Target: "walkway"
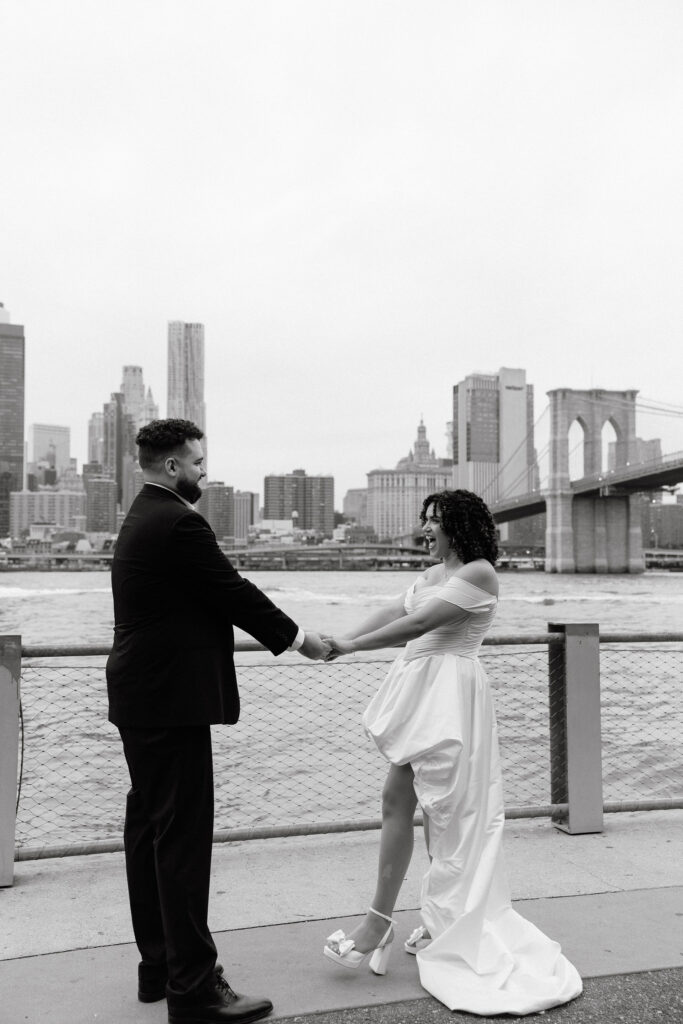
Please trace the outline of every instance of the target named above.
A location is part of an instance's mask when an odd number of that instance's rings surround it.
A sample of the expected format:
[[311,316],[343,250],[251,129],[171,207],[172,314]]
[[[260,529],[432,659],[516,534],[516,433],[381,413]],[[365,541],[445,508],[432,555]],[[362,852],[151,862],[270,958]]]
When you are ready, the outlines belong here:
[[[414,958],[402,953],[401,943],[416,923],[420,878],[426,864],[420,837],[399,905],[397,943],[386,978],[379,978],[366,971],[341,971],[322,959],[323,938],[340,925],[347,928],[366,906],[374,884],[378,832],[244,842],[215,846],[210,922],[227,975],[237,990],[268,995],[276,1005],[271,1019],[316,1015],[317,1024],[397,1024],[410,1021],[473,1021],[477,1018],[449,1013],[420,988]],[[603,834],[571,837],[555,831],[545,818],[506,824],[506,859],[516,908],[559,941],[586,980],[586,994],[570,1006],[551,1012],[553,1024],[623,1021],[628,1024],[683,1020],[683,810],[607,815]],[[129,925],[122,854],[17,863],[14,887],[0,890],[0,1021],[63,1024],[164,1024],[166,1003],[138,1004],[135,989],[137,956]]]

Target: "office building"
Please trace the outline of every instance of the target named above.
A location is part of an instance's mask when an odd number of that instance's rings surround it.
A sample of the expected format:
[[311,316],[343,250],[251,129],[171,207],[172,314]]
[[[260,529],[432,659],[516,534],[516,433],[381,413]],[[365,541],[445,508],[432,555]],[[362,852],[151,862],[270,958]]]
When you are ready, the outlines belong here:
[[259,497],[257,493],[237,490],[234,494],[234,536],[236,545],[243,545],[247,543],[249,536],[249,527],[257,523],[259,518]]
[[103,475],[116,481],[117,504],[122,505],[125,456],[136,459],[135,430],[132,419],[125,410],[123,396],[121,392],[115,392],[103,407]]
[[102,412],[94,412],[91,416],[88,422],[88,463],[102,463],[104,450],[104,418]]
[[27,535],[31,527],[36,524],[48,524],[65,529],[75,529],[86,512],[86,495],[82,490],[76,492],[54,489],[46,489],[37,491],[22,490],[10,493],[10,534],[15,540]]
[[533,385],[526,385],[526,370],[502,368],[495,374],[472,374],[453,388],[453,487],[472,490],[490,504],[499,499],[532,491],[538,479],[534,446]]
[[23,489],[24,467],[24,395],[25,343],[23,326],[11,324],[8,311],[0,303],[0,538],[8,536],[10,527],[10,492]]
[[[170,321],[168,327],[167,417],[187,419],[195,423],[202,431],[206,432],[206,413],[204,395],[204,325],[200,323],[186,323],[182,321]],[[204,450],[206,467],[206,437],[202,443]]]
[[409,540],[421,531],[419,517],[424,499],[430,494],[451,487],[452,462],[448,459],[436,457],[429,445],[424,424],[420,422],[415,443],[407,456],[399,461],[394,469],[374,469],[367,474],[367,523],[380,540]]
[[359,526],[367,526],[368,488],[355,488],[347,490],[343,500],[343,514],[346,520],[355,522]]
[[304,469],[295,469],[291,474],[266,476],[264,480],[264,511],[263,516],[264,520],[291,521],[295,527],[301,530],[313,532],[331,538],[334,527],[334,478],[330,476],[307,476]]
[[28,432],[29,447],[28,452],[28,459],[30,466],[35,468],[46,467],[55,471],[57,479],[68,470],[70,463],[70,428],[66,426],[39,424],[30,424]]
[[135,458],[127,452],[123,457],[122,474],[122,487],[121,510],[125,515],[129,511],[134,499],[141,490],[144,484],[144,479],[143,472]]
[[143,426],[155,419],[159,418],[159,409],[154,400],[151,388],[145,388],[142,367],[133,365],[125,365],[123,369],[121,389],[124,411],[130,416],[135,434]]
[[234,494],[233,487],[227,486],[221,481],[213,481],[205,485],[202,494],[196,506],[198,511],[208,522],[215,534],[218,541],[232,543],[234,536]]
[[108,477],[100,477],[88,474],[84,476],[84,480],[86,495],[86,532],[91,533],[106,533],[113,534],[117,533],[117,500],[118,486],[115,480]]
[[[472,374],[453,387],[453,487],[474,491],[490,505],[500,499],[531,492],[539,487],[539,476],[534,441],[534,399],[533,386],[526,383],[525,369],[502,368],[495,374]],[[532,544],[532,537],[543,535],[544,520],[538,515],[532,523],[522,520],[512,524],[504,524],[500,530],[501,541]]]

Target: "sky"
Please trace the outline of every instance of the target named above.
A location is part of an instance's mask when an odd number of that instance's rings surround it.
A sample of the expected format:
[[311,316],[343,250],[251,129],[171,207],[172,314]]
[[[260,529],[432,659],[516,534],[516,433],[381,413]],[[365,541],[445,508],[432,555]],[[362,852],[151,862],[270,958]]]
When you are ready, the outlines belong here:
[[[334,475],[337,508],[347,488],[364,487],[370,469],[394,466],[412,447],[421,416],[437,455],[444,456],[453,385],[469,374],[522,366],[534,388],[541,431],[548,389],[637,388],[644,398],[683,410],[683,3],[673,0],[183,0],[0,0],[0,300],[26,333],[26,421],[69,425],[78,464],[87,457],[87,421],[120,386],[123,364],[139,364],[165,416],[167,322],[178,319],[205,324],[208,477],[263,494],[263,475],[294,470]],[[637,422],[641,437],[661,437],[664,451],[683,451],[683,417],[646,415]]]

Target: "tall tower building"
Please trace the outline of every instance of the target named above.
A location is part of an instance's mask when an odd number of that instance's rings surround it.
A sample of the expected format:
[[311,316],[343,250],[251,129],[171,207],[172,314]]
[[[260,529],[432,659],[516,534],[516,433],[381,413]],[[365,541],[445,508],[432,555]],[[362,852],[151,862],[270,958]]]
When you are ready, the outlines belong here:
[[158,406],[154,401],[151,388],[145,389],[142,367],[138,366],[128,365],[123,367],[123,375],[121,387],[124,410],[131,418],[135,432],[152,420],[158,418]]
[[487,503],[533,490],[538,479],[534,443],[533,385],[526,385],[526,370],[501,368],[497,374],[472,374],[453,387],[453,487],[469,489],[480,495]]
[[8,537],[10,526],[10,492],[22,490],[24,463],[24,395],[25,343],[23,326],[11,324],[8,311],[0,303],[0,537]]
[[171,321],[168,325],[168,366],[167,417],[172,418],[179,418],[191,420],[204,431],[206,426],[204,394],[204,325],[200,323],[187,323],[180,321]]
[[112,393],[110,401],[103,405],[103,475],[116,481],[117,504],[122,504],[124,476],[128,462],[134,460],[136,454],[135,447],[135,432],[132,419],[125,410],[123,393]]
[[104,435],[104,421],[103,412],[95,412],[91,416],[88,422],[88,462],[103,464]]
[[[540,485],[534,441],[534,399],[533,386],[526,383],[525,369],[502,368],[495,374],[472,374],[453,387],[453,486],[474,491],[490,504],[500,499],[530,492]],[[539,517],[530,517],[529,521],[500,526],[501,541],[521,539],[525,532],[520,523],[532,526],[531,519],[541,530]]]

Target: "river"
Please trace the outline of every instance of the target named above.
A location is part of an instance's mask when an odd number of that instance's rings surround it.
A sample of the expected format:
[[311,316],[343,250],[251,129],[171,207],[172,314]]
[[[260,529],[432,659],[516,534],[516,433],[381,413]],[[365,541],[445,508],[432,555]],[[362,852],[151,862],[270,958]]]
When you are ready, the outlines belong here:
[[[515,634],[545,631],[549,622],[599,622],[602,632],[651,631],[683,631],[683,574],[652,570],[640,575],[561,575],[525,570],[500,572],[500,604],[492,633]],[[109,643],[112,637],[113,611],[108,572],[74,572],[53,571],[47,572],[0,572],[0,634],[20,634],[25,644]],[[341,632],[363,619],[367,612],[405,591],[415,578],[415,572],[367,572],[264,571],[244,574],[303,627],[328,632]]]
[[[243,654],[237,656],[243,714],[237,726],[213,729],[216,782],[216,824],[218,828],[377,818],[384,763],[363,733],[360,716],[396,652],[386,651],[340,660],[326,667],[295,655]],[[107,722],[103,657],[25,662],[21,684],[24,711],[22,785],[16,834],[18,845],[77,843],[119,837],[127,779],[117,731]],[[681,645],[622,645],[601,652],[604,798],[608,800],[680,796],[683,786],[680,734]],[[683,574],[652,571],[638,576],[554,575],[529,570],[500,572],[500,603],[493,634],[521,636],[546,632],[548,622],[596,622],[603,632],[681,632],[683,628]],[[507,804],[549,803],[548,754],[548,664],[546,647],[505,647],[485,647],[483,657],[498,713]],[[109,644],[112,636],[112,604],[108,572],[53,572],[0,573],[0,634],[20,634],[25,644]],[[299,624],[326,632],[344,631],[373,609],[403,592],[414,580],[413,572],[277,572],[245,573]]]

